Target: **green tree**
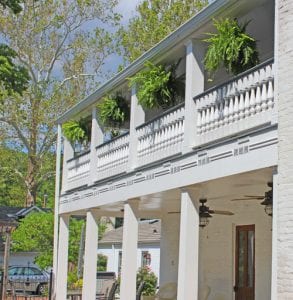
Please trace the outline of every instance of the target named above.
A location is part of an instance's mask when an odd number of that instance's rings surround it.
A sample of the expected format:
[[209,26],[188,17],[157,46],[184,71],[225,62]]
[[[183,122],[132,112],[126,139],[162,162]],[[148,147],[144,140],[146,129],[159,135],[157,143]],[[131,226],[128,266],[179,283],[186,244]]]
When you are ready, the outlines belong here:
[[0,145],[0,158],[1,156],[0,165],[0,206],[23,206],[23,200],[25,197],[25,187],[19,176],[14,172],[10,171],[15,168],[23,172],[26,166],[26,155],[20,151],[3,146]]
[[20,66],[28,70],[30,80],[26,90],[21,94],[7,92],[0,97],[0,115],[1,139],[8,141],[27,155],[27,165],[25,171],[16,170],[26,189],[26,205],[36,204],[37,194],[41,187],[54,173],[54,165],[50,155],[54,152],[54,145],[56,138],[55,120],[69,107],[88,94],[97,86],[101,74],[100,69],[106,59],[114,50],[112,35],[107,31],[105,26],[115,26],[120,18],[114,11],[118,0],[86,0],[60,1],[42,0],[38,1],[28,0],[22,4],[22,11],[15,16],[10,10],[1,9],[0,17],[1,37],[13,51],[13,62],[15,66]]
[[136,7],[137,16],[131,18],[128,25],[120,29],[119,34],[122,53],[125,60],[131,62],[168,35],[204,7],[209,2],[206,0],[188,0],[184,1],[180,0],[145,0]]
[[6,8],[10,8],[14,14],[19,13],[22,9],[21,5],[20,4],[24,1],[16,0],[0,0],[0,3],[4,9]]
[[[42,212],[38,213],[32,213],[20,221],[19,225],[12,235],[12,251],[37,251],[38,255],[35,259],[35,263],[43,269],[52,266],[53,260],[53,244],[54,222],[54,214],[50,212],[47,213]],[[69,228],[69,248],[68,261],[74,270],[77,266],[80,243],[80,240],[82,227],[85,221],[82,219],[71,218]],[[99,226],[99,237],[100,239],[105,230],[105,226],[102,222]]]

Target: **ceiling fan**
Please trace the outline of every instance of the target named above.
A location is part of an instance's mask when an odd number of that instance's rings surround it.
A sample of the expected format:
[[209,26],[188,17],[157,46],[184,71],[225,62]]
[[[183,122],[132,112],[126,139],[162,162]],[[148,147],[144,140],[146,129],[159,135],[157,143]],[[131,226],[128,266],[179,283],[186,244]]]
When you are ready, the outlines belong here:
[[263,200],[260,204],[265,206],[265,212],[270,216],[272,216],[273,197],[273,184],[272,182],[268,182],[267,185],[271,189],[264,193],[266,194],[262,195],[244,195],[244,198],[237,198],[230,200],[232,201],[251,200]]
[[229,211],[219,210],[212,210],[208,207],[206,205],[207,199],[203,198],[198,200],[201,204],[199,207],[199,216],[200,218],[199,222],[199,226],[203,228],[209,224],[209,218],[211,218],[213,213],[214,214],[215,214],[225,215],[230,216],[235,214]]

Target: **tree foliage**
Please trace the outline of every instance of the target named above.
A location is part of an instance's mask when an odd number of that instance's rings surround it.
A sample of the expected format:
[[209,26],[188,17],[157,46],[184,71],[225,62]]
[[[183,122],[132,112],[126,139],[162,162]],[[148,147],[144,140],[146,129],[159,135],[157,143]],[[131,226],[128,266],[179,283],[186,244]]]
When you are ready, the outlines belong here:
[[15,168],[21,171],[25,171],[26,167],[26,155],[23,153],[14,149],[10,149],[4,145],[0,145],[0,158],[1,156],[0,165],[0,206],[16,206],[20,207],[23,206],[23,199],[25,199],[25,187],[19,176],[14,172],[10,171]]
[[232,20],[228,18],[221,20],[214,20],[214,25],[217,31],[216,33],[208,33],[210,37],[204,40],[209,44],[205,59],[205,66],[208,71],[212,73],[219,69],[223,65],[228,73],[232,73],[236,75],[254,66],[259,62],[258,53],[256,47],[256,40],[246,33],[246,29],[249,21],[240,26],[236,19]]
[[27,69],[30,80],[26,90],[22,94],[5,92],[0,98],[0,138],[27,154],[27,166],[24,171],[16,170],[26,188],[27,194],[26,199],[28,205],[36,202],[37,193],[44,182],[54,174],[53,160],[50,166],[44,162],[50,154],[54,152],[54,143],[56,139],[56,130],[54,122],[67,108],[91,92],[98,83],[101,74],[100,69],[106,57],[114,51],[112,35],[106,30],[104,26],[115,26],[120,18],[114,11],[117,0],[56,1],[46,0],[28,0],[23,3],[23,10],[15,16],[10,10],[2,10],[0,16],[1,38],[13,50],[11,59],[14,67],[19,66],[21,72]]
[[[35,262],[37,265],[44,269],[52,266],[53,260],[53,245],[54,223],[54,215],[50,212],[46,213],[41,212],[37,213],[32,213],[20,221],[19,225],[12,235],[12,251],[34,251],[38,252]],[[80,243],[81,232],[84,221],[83,219],[79,219],[71,218],[69,228],[69,247],[68,262],[73,266],[77,266]],[[105,226],[103,223],[99,225],[99,237],[100,239],[105,230]]]
[[186,1],[178,0],[145,0],[136,7],[137,16],[131,18],[128,25],[120,29],[119,35],[123,55],[126,61],[133,61],[177,28],[204,7],[209,2],[206,0],[184,0]]
[[18,0],[0,0],[0,3],[5,10],[5,8],[9,8],[11,9],[13,13],[17,14],[18,13],[22,10],[21,3],[24,1]]
[[27,69],[22,66],[17,65],[13,64],[16,57],[16,53],[14,50],[3,44],[0,44],[0,83],[9,96],[10,95],[15,92],[21,95],[23,91],[27,88],[29,80],[29,75]]

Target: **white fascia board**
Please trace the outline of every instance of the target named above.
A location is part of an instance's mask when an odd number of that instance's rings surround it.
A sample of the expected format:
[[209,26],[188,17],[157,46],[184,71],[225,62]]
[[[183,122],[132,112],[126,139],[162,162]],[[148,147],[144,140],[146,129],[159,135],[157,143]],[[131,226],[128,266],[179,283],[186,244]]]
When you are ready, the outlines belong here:
[[230,6],[239,1],[240,0],[216,0],[182,25],[176,30],[170,34],[164,39],[142,55],[131,64],[108,81],[101,85],[97,90],[67,111],[57,119],[57,123],[61,124],[72,118],[92,105],[99,99],[126,81],[130,77],[143,68],[145,62],[153,59],[171,48],[185,39],[200,28],[206,23],[209,22],[212,17],[221,10],[225,9]]

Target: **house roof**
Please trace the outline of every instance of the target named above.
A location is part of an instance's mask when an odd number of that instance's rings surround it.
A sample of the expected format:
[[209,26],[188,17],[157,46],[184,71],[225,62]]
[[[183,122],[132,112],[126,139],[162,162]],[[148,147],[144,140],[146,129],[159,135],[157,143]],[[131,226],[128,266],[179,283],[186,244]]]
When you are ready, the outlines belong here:
[[[47,208],[41,208],[36,206],[26,207],[25,208],[21,207],[0,206],[0,224],[6,224],[13,223],[18,220],[25,217],[32,212],[42,212],[40,211],[47,212],[51,210]],[[0,251],[4,251],[4,243],[1,233],[0,236]]]
[[[143,221],[139,222],[138,227],[138,242],[141,243],[149,243],[158,242],[160,241],[161,233],[161,222],[158,220],[151,220],[146,221]],[[123,231],[123,226],[105,233],[103,237],[99,242],[99,244],[103,245],[110,244],[118,244],[122,243]]]
[[79,112],[83,111],[93,104],[104,95],[110,92],[136,73],[143,68],[145,62],[150,60],[153,61],[157,58],[171,49],[177,44],[181,42],[185,42],[191,34],[200,28],[205,24],[211,21],[211,18],[221,11],[226,10],[232,5],[241,3],[241,1],[235,0],[216,0],[210,4],[175,30],[164,39],[142,55],[132,63],[105,83],[103,84],[93,93],[80,102],[75,105],[58,118],[57,123],[61,124],[77,115]]

